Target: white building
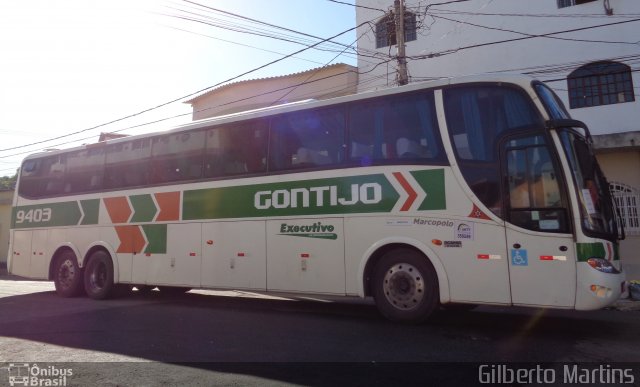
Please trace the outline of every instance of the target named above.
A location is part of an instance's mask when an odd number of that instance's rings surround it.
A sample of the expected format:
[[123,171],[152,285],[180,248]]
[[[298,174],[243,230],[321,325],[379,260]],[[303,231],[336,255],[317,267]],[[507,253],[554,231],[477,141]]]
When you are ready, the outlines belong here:
[[[640,278],[640,95],[640,0],[477,0],[460,1],[440,0],[405,0],[405,32],[409,82],[436,78],[487,72],[513,72],[531,74],[551,86],[563,100],[573,117],[586,122],[593,134],[599,160],[618,197],[626,224],[627,239],[621,243],[621,255],[626,260],[630,278]],[[358,50],[360,54],[358,64],[360,74],[359,91],[395,84],[397,65],[393,16],[394,0],[357,0]]]

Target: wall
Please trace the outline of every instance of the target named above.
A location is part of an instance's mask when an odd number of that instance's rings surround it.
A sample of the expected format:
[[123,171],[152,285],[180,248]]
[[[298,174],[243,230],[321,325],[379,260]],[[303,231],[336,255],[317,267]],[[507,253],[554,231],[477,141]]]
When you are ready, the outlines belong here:
[[[605,172],[609,181],[616,182],[622,182],[633,187],[640,187],[640,170],[636,167],[629,167],[640,165],[640,151],[621,151],[602,153],[597,155],[598,160],[602,168]],[[620,252],[624,267],[627,273],[627,278],[640,280],[640,235],[628,232],[625,240],[620,243]]]
[[284,76],[238,82],[224,86],[206,93],[186,102],[191,104],[193,109],[193,119],[195,120],[247,110],[266,107],[276,104],[311,99],[323,99],[356,93],[358,78],[356,68],[345,64],[338,64],[327,67]]
[[11,209],[13,197],[13,190],[8,191],[4,190],[0,192],[0,267],[4,267],[7,261],[7,257],[9,240],[9,232],[11,220]]

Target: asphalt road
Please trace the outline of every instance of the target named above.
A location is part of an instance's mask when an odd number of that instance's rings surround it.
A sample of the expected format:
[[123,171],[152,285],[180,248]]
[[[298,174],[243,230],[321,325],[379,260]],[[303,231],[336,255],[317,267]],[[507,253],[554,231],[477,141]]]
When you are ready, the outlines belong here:
[[[51,282],[24,281],[0,275],[0,363],[23,363],[60,366],[69,363],[75,370],[67,385],[321,385],[336,384],[325,379],[329,373],[348,385],[388,385],[390,379],[405,385],[424,382],[423,375],[415,372],[417,365],[451,369],[455,381],[455,362],[526,362],[530,363],[591,362],[599,363],[640,362],[640,314],[636,303],[627,303],[621,308],[587,312],[491,307],[481,307],[471,312],[441,312],[424,325],[399,325],[384,320],[369,301],[335,302],[267,296],[243,292],[192,291],[182,296],[166,297],[157,292],[147,295],[136,294],[112,300],[96,301],[85,298],[64,299],[56,296]],[[0,370],[0,385],[7,380]]]

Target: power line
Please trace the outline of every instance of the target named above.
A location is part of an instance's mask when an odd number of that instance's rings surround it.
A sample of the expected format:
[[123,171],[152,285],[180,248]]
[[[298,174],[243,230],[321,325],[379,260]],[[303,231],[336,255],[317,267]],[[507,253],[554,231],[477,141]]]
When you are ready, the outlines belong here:
[[300,53],[310,49],[322,43],[333,39],[358,28],[358,25],[333,36],[322,40],[314,44],[272,61],[233,77],[197,91],[147,109],[145,109],[136,113],[85,129],[71,133],[24,145],[1,149],[2,152],[26,147],[41,144],[48,142],[53,141],[89,131],[131,118],[188,98],[224,84],[238,79],[242,77],[294,56]]
[[640,41],[633,42],[621,41],[610,41],[594,40],[571,38],[567,38],[552,36],[539,35],[531,34],[513,30],[495,27],[486,26],[464,21],[462,21],[441,16],[429,15],[433,17],[449,21],[456,23],[459,23],[481,28],[498,31],[514,33],[530,37],[541,37],[551,39],[580,42],[598,43],[638,45]]
[[424,59],[443,56],[459,52],[464,50],[505,43],[551,36],[559,34],[581,31],[600,28],[609,26],[618,25],[640,21],[640,18],[609,23],[599,25],[577,28],[566,30],[534,35],[502,40],[471,45],[434,53],[410,57],[410,59]]
[[[111,131],[111,133],[117,133],[129,130],[178,118],[229,105],[240,102],[281,91],[283,91],[293,87],[297,87],[305,84],[309,84],[321,81],[338,76],[344,75],[350,72],[344,72],[305,82],[296,85],[288,86],[254,95],[242,98],[202,109],[187,113],[180,114],[151,121]],[[92,136],[68,141],[50,146],[53,148],[95,138],[93,134]],[[8,155],[0,156],[1,159],[34,153],[37,152],[34,150],[30,150]],[[355,72],[360,75],[369,73],[375,70],[375,68],[388,62],[380,62],[373,68],[364,72]],[[370,81],[363,80],[359,82],[355,85],[367,84]],[[35,145],[35,143],[22,146],[23,147]],[[372,78],[380,78],[376,76]]]
[[217,12],[223,14],[231,16],[242,20],[246,20],[251,22],[285,31],[289,32],[314,39],[326,41],[338,45],[342,47],[353,48],[345,44],[338,42],[334,42],[330,40],[323,40],[323,38],[310,34],[292,29],[263,21],[240,15],[202,4],[189,0],[182,0],[183,2],[195,5],[199,7]]
[[593,18],[603,18],[607,19],[618,18],[635,18],[640,17],[640,14],[616,14],[612,15],[600,14],[530,14],[508,13],[488,13],[476,12],[462,11],[438,9],[432,9],[431,13],[453,14],[460,15],[483,16],[497,16],[501,17],[505,16],[512,17],[521,17],[544,18],[572,18],[576,19]]
[[366,9],[371,10],[378,11],[384,13],[388,12],[387,11],[377,8],[368,7],[366,6],[348,3],[342,1],[334,0],[326,0],[335,3],[352,6],[358,8]]
[[[237,24],[232,24],[226,21],[201,13],[199,8],[191,7],[199,12],[196,12],[179,8],[166,7],[175,11],[183,13],[183,15],[162,14],[165,16],[207,25],[217,28],[279,40],[302,45],[309,45],[313,43],[318,39],[322,40],[323,38],[299,31],[239,15],[203,5],[201,5],[204,11],[214,13],[218,11],[234,19],[239,19],[289,32],[299,35],[308,37],[314,40],[304,39],[297,36],[282,34],[259,28],[247,27]],[[345,47],[350,47],[344,43],[329,41],[330,45],[321,44],[316,47],[317,50],[337,52],[339,51],[332,46],[338,46],[341,50]],[[344,55],[353,55],[356,53],[361,57],[369,57],[378,59],[381,55],[379,52],[371,50],[358,50],[352,47],[353,53],[349,53]],[[183,0],[191,4],[199,4],[194,2]]]

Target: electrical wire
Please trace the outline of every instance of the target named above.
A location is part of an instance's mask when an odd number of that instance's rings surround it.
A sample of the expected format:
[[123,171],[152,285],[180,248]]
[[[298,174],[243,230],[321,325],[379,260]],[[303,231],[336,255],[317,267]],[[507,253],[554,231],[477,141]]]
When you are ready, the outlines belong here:
[[314,44],[301,49],[277,59],[225,80],[210,86],[172,100],[160,104],[154,107],[148,108],[133,114],[128,115],[114,120],[75,132],[35,142],[30,144],[0,149],[0,152],[8,151],[45,143],[82,133],[102,127],[131,118],[168,105],[202,93],[226,83],[230,82],[284,60],[310,49],[326,41],[328,41],[358,28],[359,26],[354,27],[339,33],[329,38],[324,39]]
[[571,38],[531,34],[513,30],[495,27],[486,26],[459,20],[449,18],[441,16],[431,15],[432,17],[458,23],[469,25],[475,27],[486,29],[513,33],[534,38],[539,37],[550,39],[562,40],[569,41],[580,42],[597,43],[620,44],[635,45],[639,45],[640,41],[633,42],[621,41],[612,41],[594,40]]
[[465,50],[493,45],[538,38],[551,36],[559,34],[595,29],[604,27],[636,22],[640,21],[640,18],[591,26],[558,31],[542,34],[536,34],[534,35],[496,41],[482,43],[460,47],[443,51],[416,56],[407,57],[409,59],[424,59],[453,54]]
[[351,6],[355,7],[356,8],[360,8],[365,9],[378,11],[384,13],[386,13],[386,11],[382,10],[383,9],[369,7],[355,4],[347,3],[342,1],[334,0],[326,0],[335,3]]

